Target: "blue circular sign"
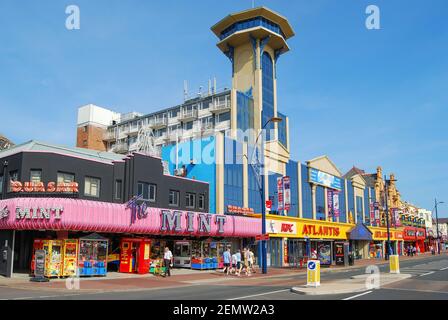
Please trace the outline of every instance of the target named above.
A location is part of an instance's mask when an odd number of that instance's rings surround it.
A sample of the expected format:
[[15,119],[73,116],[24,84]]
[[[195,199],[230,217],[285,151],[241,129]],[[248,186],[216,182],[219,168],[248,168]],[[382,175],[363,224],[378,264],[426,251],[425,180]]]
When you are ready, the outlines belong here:
[[308,262],[308,269],[311,270],[315,270],[316,268],[316,263],[312,261]]

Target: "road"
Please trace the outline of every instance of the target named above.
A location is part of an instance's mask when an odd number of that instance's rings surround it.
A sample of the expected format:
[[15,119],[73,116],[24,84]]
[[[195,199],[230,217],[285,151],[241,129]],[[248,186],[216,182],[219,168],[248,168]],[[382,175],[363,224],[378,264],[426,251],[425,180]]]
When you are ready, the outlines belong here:
[[[291,287],[305,284],[306,278],[304,274],[292,275],[266,279],[258,278],[249,278],[241,279],[235,278],[225,281],[194,283],[190,285],[176,288],[158,289],[144,289],[131,291],[82,293],[62,293],[58,291],[47,291],[25,290],[0,287],[0,299],[26,300],[30,299],[59,300],[121,300],[125,299],[140,300],[254,300],[258,301],[269,300],[363,300],[387,299],[391,300],[398,299],[423,300],[427,299],[434,300],[448,300],[448,256],[432,256],[424,259],[401,261],[401,274],[412,274],[411,278],[390,284],[382,288],[359,293],[319,296],[299,295],[290,291]],[[322,284],[329,280],[346,279],[352,276],[365,273],[365,268],[359,268],[343,271],[322,273],[321,280]],[[380,266],[380,272],[388,272],[388,266]]]

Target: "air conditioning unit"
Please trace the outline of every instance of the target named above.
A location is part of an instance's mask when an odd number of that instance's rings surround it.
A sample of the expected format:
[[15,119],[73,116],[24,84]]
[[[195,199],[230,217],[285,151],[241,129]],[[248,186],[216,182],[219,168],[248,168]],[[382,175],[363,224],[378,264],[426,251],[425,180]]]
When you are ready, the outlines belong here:
[[174,176],[183,177],[185,176],[185,172],[186,173],[184,168],[178,168],[180,169],[175,169],[174,174],[176,175]]

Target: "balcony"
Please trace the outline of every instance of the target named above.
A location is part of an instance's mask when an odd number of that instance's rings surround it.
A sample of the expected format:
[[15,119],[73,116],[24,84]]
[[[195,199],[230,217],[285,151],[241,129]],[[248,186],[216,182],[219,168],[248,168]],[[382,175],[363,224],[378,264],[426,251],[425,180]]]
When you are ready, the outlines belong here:
[[127,143],[119,143],[113,148],[113,152],[121,154],[125,154],[129,151],[129,147]]
[[191,109],[193,110],[183,110],[183,111],[179,113],[178,118],[181,122],[186,122],[191,121],[197,119],[198,115],[198,111],[195,109]]
[[168,123],[168,119],[166,118],[156,118],[150,121],[150,127],[154,129],[159,129],[167,127]]
[[106,141],[115,141],[116,139],[116,132],[114,132],[106,131],[103,136],[103,140]]
[[137,136],[139,131],[139,130],[138,126],[134,127],[131,127],[127,133],[128,136]]
[[230,100],[226,98],[225,100],[216,100],[212,103],[211,103],[209,107],[210,111],[211,112],[215,114],[223,113],[227,112],[231,110],[231,105]]
[[160,145],[165,144],[168,138],[168,136],[165,132],[165,134],[163,134],[157,137],[154,137],[154,144],[156,145]]
[[206,123],[208,124],[203,124],[196,129],[195,132],[195,136],[199,137],[212,135],[215,131],[214,125],[211,123]]

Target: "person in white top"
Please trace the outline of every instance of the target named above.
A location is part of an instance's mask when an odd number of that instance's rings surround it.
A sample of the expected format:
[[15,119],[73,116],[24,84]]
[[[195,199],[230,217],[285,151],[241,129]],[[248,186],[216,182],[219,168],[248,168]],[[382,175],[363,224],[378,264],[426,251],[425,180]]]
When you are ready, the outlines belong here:
[[247,250],[249,251],[249,257],[248,261],[249,267],[251,273],[255,273],[254,262],[254,254],[252,250],[251,249]]
[[238,274],[237,263],[237,257],[236,253],[232,255],[231,264],[232,268],[231,266],[231,273],[235,272],[235,274]]
[[164,266],[166,269],[166,274],[169,276],[171,276],[170,269],[172,267],[173,261],[173,257],[172,253],[167,246],[166,248],[165,246],[164,255]]

